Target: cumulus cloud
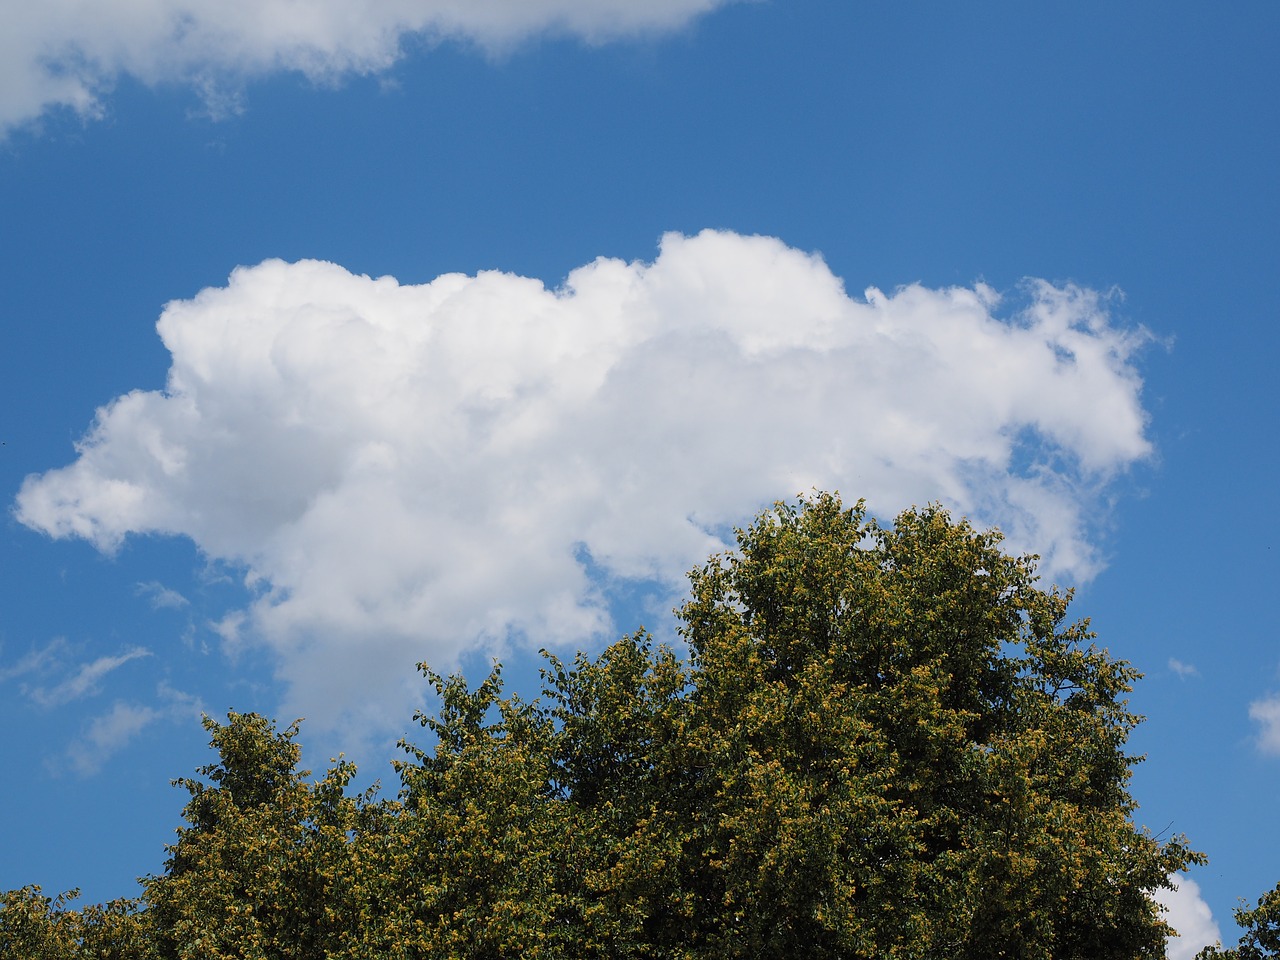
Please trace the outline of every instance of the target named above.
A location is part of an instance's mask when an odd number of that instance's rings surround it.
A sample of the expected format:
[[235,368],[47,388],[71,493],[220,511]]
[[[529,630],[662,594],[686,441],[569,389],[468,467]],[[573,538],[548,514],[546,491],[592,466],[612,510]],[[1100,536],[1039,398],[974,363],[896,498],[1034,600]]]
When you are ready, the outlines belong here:
[[330,82],[345,75],[380,72],[396,62],[409,38],[431,41],[456,38],[497,50],[541,32],[566,33],[596,42],[631,33],[672,29],[730,0],[450,0],[155,0],[142,4],[126,0],[42,0],[38,3],[7,4],[0,39],[0,133],[53,107],[65,107],[90,117],[101,110],[102,98],[119,76],[128,75],[147,83],[188,82],[214,106],[234,99],[234,84],[275,71],[296,71],[316,81]]
[[1173,889],[1156,890],[1155,899],[1165,910],[1165,919],[1177,932],[1177,936],[1168,939],[1166,950],[1167,960],[1192,960],[1204,946],[1220,942],[1221,935],[1219,928],[1195,881],[1185,875],[1172,874],[1170,878],[1174,885]]
[[1280,693],[1250,703],[1249,716],[1261,726],[1257,742],[1260,750],[1264,753],[1272,755],[1280,755]]
[[1199,676],[1198,668],[1191,664],[1186,663],[1175,658],[1169,658],[1168,663],[1169,669],[1182,679]]
[[37,687],[27,691],[32,700],[44,707],[59,706],[97,691],[99,681],[110,672],[133,660],[150,656],[150,651],[140,647],[133,647],[116,656],[104,656],[79,666],[72,674],[51,688]]
[[1150,452],[1132,353],[1146,337],[1111,323],[1104,298],[1088,290],[1030,282],[1011,309],[988,287],[936,289],[914,286],[852,298],[822,260],[769,238],[708,231],[693,237],[667,235],[653,263],[601,259],[573,271],[559,290],[510,274],[446,275],[422,286],[354,275],[331,263],[269,261],[233,272],[227,285],[166,306],[157,327],[173,361],[164,391],[134,391],[101,408],[72,465],[26,478],[15,507],[22,523],[55,537],[82,537],[109,553],[130,533],[187,536],[209,557],[243,565],[255,601],[220,621],[224,640],[268,644],[291,691],[288,713],[328,722],[361,708],[402,723],[413,661],[424,658],[446,668],[464,651],[523,635],[540,644],[581,643],[611,629],[603,587],[611,580],[648,581],[677,592],[687,569],[723,546],[723,532],[773,500],[817,487],[866,497],[879,515],[937,499],[983,523],[999,523],[1016,546],[1042,552],[1049,574],[1081,579],[1100,568],[1091,533],[1108,479]]

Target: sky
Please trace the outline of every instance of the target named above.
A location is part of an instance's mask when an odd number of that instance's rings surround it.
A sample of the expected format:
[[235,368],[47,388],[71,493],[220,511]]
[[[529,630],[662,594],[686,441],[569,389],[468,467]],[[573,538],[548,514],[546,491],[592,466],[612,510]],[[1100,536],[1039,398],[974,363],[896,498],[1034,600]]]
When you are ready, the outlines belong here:
[[1280,645],[1270,616],[1278,575],[1275,494],[1280,242],[1280,7],[1270,3],[891,4],[866,0],[425,0],[3,2],[0,71],[0,527],[0,825],[0,887],[81,888],[90,901],[135,894],[137,877],[160,871],[183,801],[169,782],[211,760],[199,717],[246,709],[294,720],[312,768],[342,750],[393,789],[394,744],[427,701],[417,661],[479,677],[500,656],[510,690],[536,695],[538,648],[593,651],[640,624],[672,640],[685,577],[765,506],[810,489],[836,490],[882,517],[931,501],[1005,533],[1011,550],[1039,553],[1045,582],[1072,586],[1102,645],[1146,674],[1133,692],[1136,820],[1162,836],[1183,833],[1210,858],[1169,893],[1176,960],[1236,933],[1230,911],[1280,881]]

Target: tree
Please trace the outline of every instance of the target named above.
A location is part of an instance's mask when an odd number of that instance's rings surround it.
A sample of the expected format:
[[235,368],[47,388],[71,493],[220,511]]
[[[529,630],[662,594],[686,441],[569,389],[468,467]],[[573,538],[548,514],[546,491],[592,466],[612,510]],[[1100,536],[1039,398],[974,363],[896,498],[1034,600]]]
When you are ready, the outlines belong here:
[[1233,949],[1222,949],[1221,945],[1206,948],[1197,955],[1197,960],[1269,960],[1280,956],[1280,883],[1274,889],[1262,895],[1255,907],[1251,909],[1245,903],[1234,911],[1235,920],[1245,933],[1239,944]]
[[[905,511],[888,527],[820,493],[770,510],[737,535],[737,547],[691,573],[691,596],[678,613],[687,657],[637,631],[593,657],[547,658],[540,700],[504,695],[500,665],[475,687],[420,666],[435,691],[439,709],[417,717],[434,741],[424,749],[405,741],[397,800],[347,794],[354,767],[339,760],[315,783],[298,767],[297,723],[282,731],[259,715],[230,713],[226,725],[205,720],[220,759],[187,780],[186,820],[161,876],[146,878],[143,900],[74,911],[28,887],[0,897],[0,957],[283,960],[579,958],[875,958],[879,960],[1155,960],[1163,957],[1168,928],[1151,896],[1175,871],[1204,860],[1179,837],[1162,842],[1134,825],[1127,737],[1138,721],[1124,700],[1139,673],[1096,646],[1087,622],[1067,619],[1071,594],[1038,587],[1034,558],[1006,555],[998,533],[978,531],[937,507]],[[1204,956],[1274,957],[1280,889],[1240,916],[1251,932],[1237,951]]]
[[1179,837],[1163,844],[1133,825],[1126,737],[1138,720],[1122,700],[1138,673],[1093,645],[1087,623],[1066,621],[1070,595],[1037,588],[1033,558],[1003,555],[998,534],[978,532],[936,507],[905,512],[887,529],[830,495],[779,506],[738,535],[738,549],[694,571],[691,598],[680,612],[690,661],[653,647],[643,633],[624,638],[595,659],[549,660],[543,705],[502,698],[498,671],[471,693],[460,678],[432,678],[442,702],[434,755],[410,748],[416,760],[402,769],[415,880],[402,899],[421,902],[422,955],[515,957],[551,943],[551,955],[686,957],[1121,958],[1162,958],[1168,929],[1150,895],[1175,870],[1200,859]]
[[50,898],[42,895],[40,887],[33,885],[0,893],[0,960],[155,960],[148,915],[140,909],[140,901],[120,899],[101,905],[89,905],[79,911],[68,906],[79,894],[74,890]]
[[0,960],[69,960],[76,955],[79,939],[79,916],[65,909],[67,902],[78,896],[78,891],[73,890],[53,898],[44,896],[39,886],[32,885],[0,893]]
[[500,667],[472,692],[459,675],[445,680],[422,666],[442,703],[437,717],[418,716],[437,738],[434,752],[403,744],[413,760],[397,764],[404,786],[394,836],[395,861],[386,872],[391,879],[391,902],[402,906],[384,920],[392,934],[386,938],[410,957],[473,958],[575,956],[582,947],[581,927],[569,924],[573,909],[558,879],[565,863],[564,848],[573,839],[561,807],[553,802],[550,774],[555,733],[543,713],[517,698],[501,699]]
[[204,722],[220,760],[199,770],[205,780],[183,778],[174,782],[191,795],[183,814],[188,822],[170,849],[164,874],[144,879],[146,907],[161,958],[261,960],[319,960],[339,956],[361,940],[366,913],[362,908],[363,879],[356,851],[377,833],[377,812],[369,793],[352,799],[344,791],[356,768],[340,759],[319,782],[307,783],[308,771],[298,769],[297,723],[279,733],[272,722],[258,715],[230,713],[224,726],[207,717]]
[[1070,594],[1037,589],[1033,558],[1003,555],[998,532],[981,533],[936,507],[904,512],[889,529],[826,494],[772,510],[738,535],[738,552],[715,559],[692,576],[692,598],[680,613],[693,660],[687,742],[701,797],[685,854],[698,886],[696,926],[710,956],[1124,958],[1163,957],[1167,929],[1149,895],[1176,869],[1201,859],[1179,838],[1162,844],[1130,822],[1135,805],[1126,788],[1134,758],[1122,751],[1136,718],[1122,700],[1138,672],[1094,646],[1087,622],[1066,622]]

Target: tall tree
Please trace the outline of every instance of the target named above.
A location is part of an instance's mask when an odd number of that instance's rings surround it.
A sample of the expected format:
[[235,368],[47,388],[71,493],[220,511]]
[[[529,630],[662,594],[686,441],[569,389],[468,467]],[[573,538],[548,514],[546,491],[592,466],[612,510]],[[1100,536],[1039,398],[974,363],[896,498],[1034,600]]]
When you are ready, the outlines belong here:
[[1087,622],[1067,622],[1068,594],[1037,588],[1033,558],[1002,554],[998,532],[979,532],[936,507],[905,512],[888,528],[825,493],[769,512],[738,534],[738,551],[715,559],[692,576],[692,598],[681,613],[694,664],[687,744],[702,777],[696,842],[685,847],[699,882],[699,930],[712,955],[834,957],[1008,957],[1095,960],[1162,956],[1167,929],[1150,897],[1171,872],[1199,859],[1180,838],[1162,844],[1133,825],[1126,737],[1138,721],[1123,700],[1138,672],[1093,645]]
[[887,528],[821,494],[768,512],[738,535],[738,548],[692,574],[692,597],[680,612],[690,662],[636,634],[570,666],[549,657],[544,706],[503,698],[497,672],[471,692],[460,678],[433,678],[443,709],[429,724],[438,744],[405,768],[406,850],[423,878],[401,898],[422,903],[423,956],[514,957],[545,944],[563,956],[981,958],[1122,960],[1163,957],[1167,928],[1150,896],[1174,870],[1201,859],[1179,839],[1161,843],[1133,824],[1126,737],[1138,721],[1123,701],[1138,673],[1095,646],[1087,624],[1066,619],[1070,595],[1038,588],[1033,558],[1003,554],[999,535],[954,522],[939,507],[908,511]]

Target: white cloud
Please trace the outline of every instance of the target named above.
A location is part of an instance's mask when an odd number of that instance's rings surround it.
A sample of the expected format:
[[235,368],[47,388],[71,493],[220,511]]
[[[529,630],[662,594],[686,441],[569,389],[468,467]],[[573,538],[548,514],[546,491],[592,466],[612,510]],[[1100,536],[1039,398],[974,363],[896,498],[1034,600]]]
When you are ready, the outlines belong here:
[[[203,706],[198,698],[180,691],[163,681],[157,687],[158,706],[116,701],[109,711],[92,719],[83,734],[67,747],[62,761],[78,776],[89,777],[99,772],[110,758],[125,748],[145,729],[158,720],[200,719],[203,714]],[[61,773],[63,768],[51,764],[54,773]]]
[[178,609],[189,605],[189,601],[179,592],[167,587],[157,581],[149,581],[137,584],[136,589],[138,594],[148,597],[153,609]]
[[1280,693],[1250,703],[1249,716],[1261,725],[1258,737],[1258,746],[1263,753],[1280,756]]
[[0,134],[55,107],[67,107],[87,117],[102,111],[102,98],[120,76],[128,75],[147,83],[178,82],[191,84],[214,109],[236,100],[235,86],[253,77],[279,71],[297,71],[316,81],[329,82],[345,75],[380,72],[400,58],[406,40],[456,38],[498,50],[541,32],[573,34],[594,42],[633,33],[672,29],[730,0],[462,0],[149,0],[42,0],[38,3],[6,3],[0,41]]
[[150,656],[150,651],[136,646],[116,656],[105,656],[80,666],[72,675],[50,689],[39,687],[27,691],[32,700],[44,707],[59,706],[96,691],[98,682],[103,677],[129,661],[140,658]]
[[1175,658],[1169,658],[1168,663],[1169,669],[1182,679],[1199,676],[1199,671],[1194,665],[1186,663]]
[[109,712],[92,719],[84,736],[75,741],[67,750],[66,759],[73,771],[80,776],[86,777],[98,772],[110,758],[121,750],[144,729],[162,716],[161,712],[151,707],[117,701]]
[[1150,452],[1131,353],[1144,338],[1111,325],[1102,298],[1087,290],[1030,283],[1023,309],[1002,320],[990,288],[909,288],[852,299],[822,260],[766,238],[707,231],[695,237],[667,235],[653,264],[601,259],[573,271],[562,290],[509,274],[447,275],[419,287],[354,275],[331,263],[270,261],[234,271],[227,285],[166,306],[157,327],[173,361],[165,391],[134,391],[103,407],[71,466],[26,479],[16,503],[20,521],[55,537],[80,536],[111,552],[132,532],[188,536],[211,558],[244,565],[257,600],[220,621],[225,639],[268,643],[292,692],[285,712],[330,724],[352,709],[400,724],[420,687],[411,664],[421,658],[447,669],[460,653],[522,631],[537,643],[578,643],[611,629],[598,581],[587,574],[584,556],[607,577],[651,579],[680,591],[685,571],[723,545],[716,534],[774,500],[816,487],[867,497],[879,515],[938,499],[982,523],[999,522],[1018,548],[1037,547],[1050,574],[1084,579],[1100,568],[1087,521],[1105,514],[1100,495],[1109,477]]
[[157,687],[157,694],[159,698],[165,705],[164,714],[172,718],[188,718],[200,720],[204,713],[202,701],[198,697],[175,688],[166,681],[161,681]]
[[40,650],[33,649],[10,666],[0,667],[0,683],[32,673],[42,673],[46,671],[66,647],[65,638],[57,637]]
[[1176,930],[1178,935],[1169,939],[1166,949],[1167,960],[1192,960],[1203,947],[1220,941],[1221,935],[1208,904],[1204,901],[1196,882],[1185,875],[1171,874],[1170,878],[1174,885],[1172,890],[1163,889],[1155,892],[1154,898],[1166,911],[1165,920]]

